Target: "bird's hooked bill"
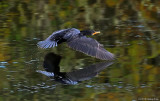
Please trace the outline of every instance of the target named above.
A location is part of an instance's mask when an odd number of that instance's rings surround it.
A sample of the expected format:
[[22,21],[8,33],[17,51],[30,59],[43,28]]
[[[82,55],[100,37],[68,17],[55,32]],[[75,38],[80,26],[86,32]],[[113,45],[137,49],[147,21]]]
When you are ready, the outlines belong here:
[[99,31],[94,31],[96,32],[92,33],[92,35],[99,34],[101,32]]

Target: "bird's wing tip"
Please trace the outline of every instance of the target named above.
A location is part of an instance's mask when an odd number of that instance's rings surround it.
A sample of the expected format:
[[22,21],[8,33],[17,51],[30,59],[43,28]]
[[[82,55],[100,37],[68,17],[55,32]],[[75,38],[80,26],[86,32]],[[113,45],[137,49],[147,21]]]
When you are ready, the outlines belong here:
[[40,70],[35,71],[42,74],[43,74],[47,76],[54,76],[54,73],[52,72],[48,72]]
[[47,48],[51,48],[57,46],[57,42],[53,41],[50,41],[47,40],[43,41],[39,41],[37,44],[38,47],[41,48],[46,49]]

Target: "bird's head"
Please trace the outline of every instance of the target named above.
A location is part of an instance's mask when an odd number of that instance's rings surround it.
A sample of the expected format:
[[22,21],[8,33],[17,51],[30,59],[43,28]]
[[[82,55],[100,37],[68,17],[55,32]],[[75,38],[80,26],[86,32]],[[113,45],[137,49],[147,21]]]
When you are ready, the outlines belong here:
[[82,35],[93,35],[101,33],[100,32],[100,31],[88,30],[82,30],[84,31],[80,31]]

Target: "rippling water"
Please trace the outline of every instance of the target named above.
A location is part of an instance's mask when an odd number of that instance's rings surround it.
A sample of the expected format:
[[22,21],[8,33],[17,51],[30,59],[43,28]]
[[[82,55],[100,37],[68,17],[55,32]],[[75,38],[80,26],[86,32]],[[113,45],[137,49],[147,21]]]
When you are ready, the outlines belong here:
[[[95,100],[106,101],[106,100],[113,101],[134,101],[148,99],[152,99],[159,100],[160,90],[160,47],[160,0],[90,0],[83,1],[79,0],[72,0],[68,1],[62,0],[42,0],[38,1],[32,0],[2,0],[0,3],[0,78],[0,101],[32,101],[56,100],[66,101],[71,100],[76,101],[80,100],[81,101]],[[111,65],[100,72],[95,76],[87,80],[85,80],[73,85],[61,83],[35,71],[39,70],[44,71],[43,66],[44,57],[47,53],[52,52],[61,56],[62,58],[60,64],[60,72],[71,72],[75,70],[83,69],[88,66],[96,63],[103,62],[103,61],[96,59],[68,48],[66,44],[62,44],[53,49],[45,49],[47,50],[40,49],[36,46],[37,42],[46,38],[54,31],[66,28],[70,28],[73,27],[81,30],[88,29],[92,29],[101,31],[101,34],[93,36],[92,37],[104,45],[104,48],[113,53],[117,56],[117,60]]]

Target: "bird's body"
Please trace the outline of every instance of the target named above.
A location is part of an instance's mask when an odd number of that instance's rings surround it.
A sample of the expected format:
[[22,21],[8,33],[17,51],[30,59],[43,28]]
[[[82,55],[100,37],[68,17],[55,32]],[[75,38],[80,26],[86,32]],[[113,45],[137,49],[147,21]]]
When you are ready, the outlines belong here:
[[98,33],[100,32],[96,32],[91,30],[79,31],[78,29],[72,28],[68,28],[70,29],[65,29],[53,32],[52,35],[49,36],[46,40],[38,42],[37,46],[38,45],[41,48],[51,48],[57,46],[57,44],[59,44],[63,42],[66,42],[70,48],[71,48],[84,53],[88,55],[93,56],[100,59],[105,60],[112,60],[114,59],[114,55],[103,48],[103,45],[102,45],[95,40],[91,38],[87,38],[86,35],[93,35]]

